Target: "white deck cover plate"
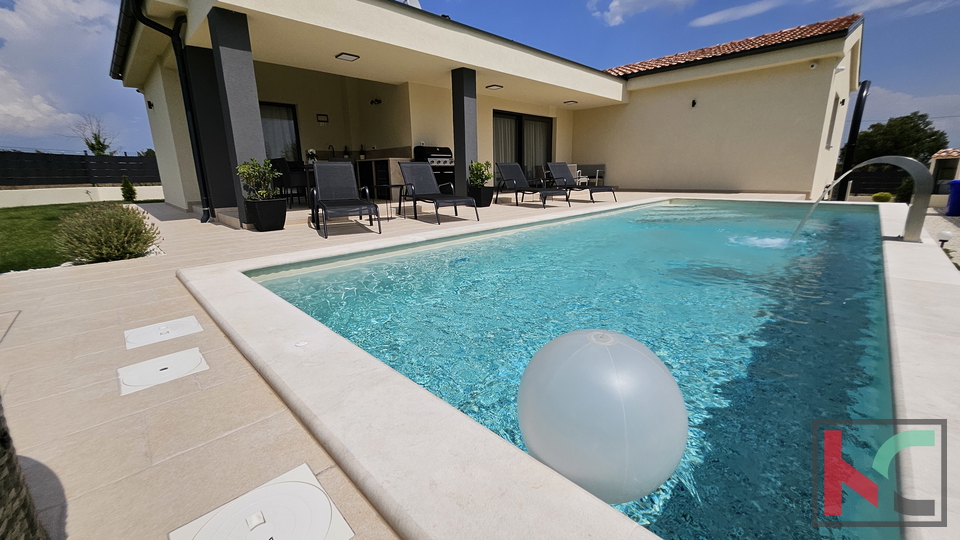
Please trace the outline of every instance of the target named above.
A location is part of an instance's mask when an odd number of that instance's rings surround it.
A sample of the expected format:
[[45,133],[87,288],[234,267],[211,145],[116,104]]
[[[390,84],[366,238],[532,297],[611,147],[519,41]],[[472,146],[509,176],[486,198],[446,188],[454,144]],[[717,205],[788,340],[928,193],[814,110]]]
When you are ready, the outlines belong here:
[[172,339],[199,332],[203,330],[195,315],[183,318],[124,331],[124,335],[127,350]]
[[120,396],[125,395],[209,369],[209,366],[200,352],[199,348],[194,348],[117,369],[120,383]]
[[353,537],[354,533],[316,479],[308,465],[304,464],[190,523],[170,533],[169,540],[293,540],[347,540]]

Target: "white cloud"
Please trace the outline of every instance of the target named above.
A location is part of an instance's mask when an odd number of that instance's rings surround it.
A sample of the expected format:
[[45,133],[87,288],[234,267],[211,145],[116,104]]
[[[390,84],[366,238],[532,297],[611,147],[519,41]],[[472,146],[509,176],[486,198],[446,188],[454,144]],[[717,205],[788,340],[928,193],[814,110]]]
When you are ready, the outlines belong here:
[[886,122],[889,118],[907,115],[915,111],[928,114],[936,127],[941,130],[946,131],[953,147],[960,146],[960,98],[960,93],[919,97],[905,93],[892,91],[881,87],[873,86],[871,90],[864,111],[864,119],[860,129],[865,129],[875,122]]
[[69,133],[69,126],[80,119],[80,115],[61,112],[49,103],[45,97],[36,94],[31,95],[6,71],[0,68],[0,134],[33,137],[65,134]]
[[653,8],[662,7],[668,7],[683,8],[695,2],[697,0],[612,0],[604,7],[597,8],[601,4],[600,0],[589,0],[587,6],[594,16],[600,17],[610,26],[616,26],[622,24],[626,18]]
[[761,14],[785,4],[785,0],[762,0],[753,3],[729,8],[706,15],[693,20],[689,24],[694,27],[702,27],[734,21]]
[[916,16],[923,15],[935,12],[950,6],[958,4],[957,0],[940,0],[938,1],[924,1],[907,8],[904,13],[908,16]]
[[853,11],[860,12],[883,8],[891,7],[910,2],[911,0],[841,0],[836,3],[840,7],[848,8]]
[[[68,133],[70,124],[78,119],[77,112],[88,111],[107,117],[124,99],[117,99],[112,93],[119,85],[107,77],[119,6],[119,0],[17,0],[12,9],[0,9],[0,36],[5,42],[0,51],[0,132],[9,140],[17,136],[25,138]],[[132,94],[133,101],[140,101],[136,95]]]

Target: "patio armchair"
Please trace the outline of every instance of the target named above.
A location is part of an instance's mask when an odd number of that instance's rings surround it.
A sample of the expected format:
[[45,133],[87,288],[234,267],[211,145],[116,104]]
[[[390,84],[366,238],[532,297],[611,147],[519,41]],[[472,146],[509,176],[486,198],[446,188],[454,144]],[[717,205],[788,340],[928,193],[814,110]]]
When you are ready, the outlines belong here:
[[285,158],[272,158],[270,161],[274,169],[280,172],[281,176],[276,178],[274,182],[275,187],[280,188],[282,194],[288,201],[289,208],[292,208],[293,198],[306,197],[309,183],[308,174],[306,170],[301,170],[293,171]]
[[352,162],[314,162],[315,185],[312,189],[312,221],[318,233],[327,239],[327,219],[334,217],[346,217],[357,215],[362,219],[366,215],[372,228],[374,216],[377,220],[378,234],[382,234],[382,229],[378,206],[371,201],[368,187],[363,187],[364,196],[361,200]]
[[[438,186],[431,164],[424,162],[400,162],[399,166],[405,183],[401,195],[401,204],[404,199],[413,201],[414,219],[417,219],[417,200],[433,203],[435,210],[438,225],[440,224],[439,207],[453,206],[455,215],[458,216],[458,206],[461,205],[474,207],[478,222],[479,216],[475,199],[467,196],[459,196],[452,194],[453,184],[448,182]],[[449,187],[450,193],[442,193],[442,187]]]
[[504,189],[513,191],[515,198],[515,205],[519,205],[525,194],[539,194],[542,205],[545,208],[547,198],[553,196],[563,196],[570,207],[569,195],[569,191],[565,189],[541,187],[531,187],[529,184],[521,167],[518,163],[496,163],[496,167],[500,173],[501,179],[497,186],[496,197],[496,201],[498,201],[499,195]]
[[615,201],[617,201],[614,186],[581,184],[574,178],[569,166],[564,162],[552,162],[547,164],[549,170],[557,187],[567,190],[569,192],[576,191],[588,190],[591,202],[595,202],[594,197],[594,192],[610,192],[613,196]]

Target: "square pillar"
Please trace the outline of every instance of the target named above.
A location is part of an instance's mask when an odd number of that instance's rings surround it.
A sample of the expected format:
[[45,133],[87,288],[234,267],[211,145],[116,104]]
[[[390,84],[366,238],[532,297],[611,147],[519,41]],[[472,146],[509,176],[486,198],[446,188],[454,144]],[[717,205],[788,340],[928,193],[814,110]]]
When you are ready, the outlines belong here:
[[469,176],[469,163],[478,159],[476,85],[476,71],[468,68],[459,68],[451,71],[452,79],[454,144],[455,175],[455,193],[462,196],[466,196]]
[[226,156],[229,164],[240,221],[248,224],[244,206],[244,195],[236,169],[237,165],[251,158],[265,159],[265,148],[247,18],[245,14],[214,7],[207,16],[211,38],[214,64],[222,111],[226,141]]

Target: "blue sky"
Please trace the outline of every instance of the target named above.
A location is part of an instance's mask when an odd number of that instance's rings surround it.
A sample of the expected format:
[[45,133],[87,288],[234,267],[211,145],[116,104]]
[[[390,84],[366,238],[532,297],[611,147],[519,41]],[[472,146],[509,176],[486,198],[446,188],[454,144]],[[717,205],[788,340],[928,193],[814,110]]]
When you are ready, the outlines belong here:
[[[953,146],[960,146],[960,64],[957,60],[960,0],[766,0],[754,1],[655,0],[419,0],[424,9],[549,52],[601,69],[730,41],[861,11],[866,17],[862,76],[874,84],[865,114],[866,124],[919,110],[930,114],[937,126],[948,132]],[[115,144],[132,153],[153,146],[141,95],[107,76],[120,0],[0,0],[0,147],[82,150],[82,142],[70,136],[70,125],[84,113],[98,114],[116,137]]]

